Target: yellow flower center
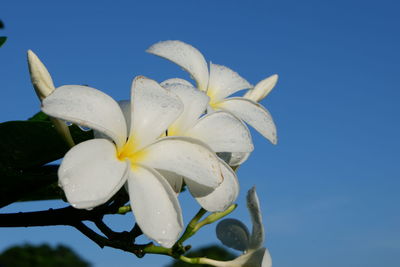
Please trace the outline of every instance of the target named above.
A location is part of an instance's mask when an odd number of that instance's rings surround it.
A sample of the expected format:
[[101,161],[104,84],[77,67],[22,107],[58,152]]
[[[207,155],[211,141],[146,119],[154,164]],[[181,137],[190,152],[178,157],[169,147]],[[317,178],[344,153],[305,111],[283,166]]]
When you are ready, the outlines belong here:
[[145,150],[143,149],[138,150],[137,148],[137,144],[133,141],[133,138],[129,138],[128,140],[122,148],[117,151],[117,158],[122,161],[125,161],[127,158],[130,162],[132,167],[135,167],[137,163],[142,162],[146,155],[147,154]]

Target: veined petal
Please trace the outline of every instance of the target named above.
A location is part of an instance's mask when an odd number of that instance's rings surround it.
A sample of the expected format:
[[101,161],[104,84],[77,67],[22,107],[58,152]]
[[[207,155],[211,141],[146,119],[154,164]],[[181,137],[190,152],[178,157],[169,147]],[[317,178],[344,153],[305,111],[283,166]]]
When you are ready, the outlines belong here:
[[247,228],[241,221],[234,219],[224,219],[218,223],[216,229],[216,233],[217,237],[225,246],[241,251],[247,251],[249,244],[249,232]]
[[272,90],[275,86],[278,80],[278,76],[279,75],[275,74],[257,83],[255,87],[247,91],[243,97],[252,100],[256,102],[258,102],[265,98]]
[[169,85],[176,84],[180,84],[193,87],[193,86],[189,81],[179,78],[170,78],[172,79],[168,79],[160,83],[160,85],[164,87]]
[[183,109],[183,104],[177,96],[163,88],[155,81],[141,76],[135,78],[132,85],[131,102],[132,111],[131,116],[131,128],[129,137],[135,144],[135,149],[138,150],[153,142],[165,132],[170,124],[179,116]]
[[192,185],[189,180],[187,183],[188,188],[192,194],[203,208],[210,212],[218,212],[225,211],[237,198],[239,191],[239,184],[235,172],[224,162],[220,159],[220,166],[224,180],[217,188],[210,193],[204,196],[201,195],[201,190],[199,196],[197,192],[198,187]]
[[185,180],[189,179],[205,187],[215,188],[222,182],[223,178],[221,172],[219,161],[215,154],[202,142],[192,138],[184,137],[165,137],[147,147],[141,152],[143,156],[138,163],[139,164],[157,169],[170,171],[185,177]]
[[57,118],[83,126],[88,127],[101,132],[108,136],[120,147],[126,142],[127,134],[127,129],[124,117],[118,103],[109,96],[96,89],[84,86],[74,85],[66,85],[58,88],[42,101],[42,111],[50,116]]
[[192,86],[188,86],[180,84],[172,84],[165,86],[165,88],[178,96],[182,102],[184,106],[184,110],[177,119],[172,123],[168,129],[168,135],[171,136],[182,135],[196,123],[198,119],[205,111],[207,107],[209,101],[209,97],[203,92],[196,89]]
[[173,62],[177,64],[190,73],[195,80],[198,88],[202,91],[206,91],[208,82],[209,74],[207,64],[205,60],[203,55],[197,49],[190,45],[180,41],[174,40],[167,41],[163,41],[155,44],[146,50],[146,52],[162,57]]
[[250,125],[272,143],[275,144],[277,143],[276,127],[272,118],[269,112],[261,105],[251,100],[240,97],[235,97],[226,99],[218,104],[217,108],[230,112]]
[[226,97],[238,91],[253,87],[248,82],[237,73],[227,67],[220,65],[210,63],[210,75],[207,94],[211,97],[211,104],[216,103],[220,101]]
[[178,239],[183,227],[182,215],[180,206],[177,199],[176,195],[168,183],[159,173],[152,169],[139,166],[137,166],[129,171],[128,184],[128,189],[130,198],[130,202],[136,221],[145,235],[163,246],[170,248]]
[[261,213],[259,201],[257,194],[255,190],[255,186],[248,191],[247,198],[247,205],[252,221],[253,226],[252,233],[250,239],[250,243],[249,248],[252,249],[257,249],[263,246],[264,240],[264,228],[263,226]]
[[76,208],[87,209],[93,208],[106,202],[123,186],[127,178],[127,171],[130,167],[128,162],[118,160],[116,156],[116,148],[113,143],[105,139],[92,139],[79,144],[70,149],[65,156],[58,171],[59,181],[59,185],[65,192],[68,202]]
[[249,152],[253,151],[254,147],[252,142],[250,133],[248,129],[241,120],[229,113],[220,111],[205,115],[191,128],[185,133],[185,136],[189,136],[202,141],[211,147],[216,152]]

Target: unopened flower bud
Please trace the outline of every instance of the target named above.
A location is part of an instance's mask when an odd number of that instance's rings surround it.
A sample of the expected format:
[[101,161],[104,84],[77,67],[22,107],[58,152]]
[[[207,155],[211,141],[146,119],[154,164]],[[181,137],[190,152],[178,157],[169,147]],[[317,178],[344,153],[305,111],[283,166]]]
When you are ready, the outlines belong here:
[[272,90],[275,86],[278,80],[278,76],[279,75],[275,74],[261,81],[253,88],[247,91],[244,97],[253,101],[258,102],[265,98]]

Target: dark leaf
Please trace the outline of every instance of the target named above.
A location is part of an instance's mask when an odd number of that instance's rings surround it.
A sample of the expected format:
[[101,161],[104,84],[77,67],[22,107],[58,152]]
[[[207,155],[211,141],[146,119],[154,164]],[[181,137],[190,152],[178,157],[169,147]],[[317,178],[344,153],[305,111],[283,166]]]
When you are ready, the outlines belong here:
[[2,36],[0,36],[0,47],[6,42],[7,38],[8,37]]
[[[58,165],[49,165],[29,170],[11,171],[13,170],[0,170],[0,208],[25,198],[31,200],[36,199],[40,199],[61,198],[61,191],[56,187],[57,181],[57,175]],[[46,192],[42,190],[51,186],[54,186],[54,191]]]

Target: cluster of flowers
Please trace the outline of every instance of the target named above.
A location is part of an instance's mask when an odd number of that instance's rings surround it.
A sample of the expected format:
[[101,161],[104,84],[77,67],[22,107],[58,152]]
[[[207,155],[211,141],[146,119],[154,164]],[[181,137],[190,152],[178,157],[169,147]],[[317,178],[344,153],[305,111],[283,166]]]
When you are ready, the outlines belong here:
[[[195,48],[180,41],[164,41],[151,46],[147,52],[170,60],[189,72],[195,81],[196,87],[184,79],[174,78],[160,83],[140,75],[133,80],[130,100],[117,102],[99,90],[90,87],[77,85],[67,85],[55,88],[50,75],[45,67],[32,51],[27,52],[33,85],[42,101],[42,111],[53,118],[93,129],[96,138],[73,146],[65,156],[58,171],[59,183],[66,195],[68,201],[74,208],[91,209],[106,202],[125,185],[130,197],[130,204],[137,223],[147,237],[166,247],[171,247],[178,239],[183,229],[182,214],[177,197],[184,182],[192,195],[204,209],[211,212],[224,211],[236,200],[239,190],[239,184],[233,168],[243,163],[254,149],[250,133],[245,123],[251,126],[272,143],[277,142],[275,125],[269,112],[258,103],[270,92],[277,82],[277,75],[273,75],[253,86],[235,72],[227,67],[206,62],[202,54]],[[255,227],[250,239],[247,229],[235,221],[223,221],[217,235],[225,245],[245,251],[246,260],[256,252],[262,256],[267,252],[262,248],[263,232],[257,197],[254,190],[249,192],[248,203]],[[240,229],[244,234],[241,243],[232,244],[232,229]],[[71,139],[64,123],[59,123],[59,130],[64,131],[67,141]],[[228,97],[243,89],[249,89],[242,97]],[[263,259],[270,262],[269,254]]]

